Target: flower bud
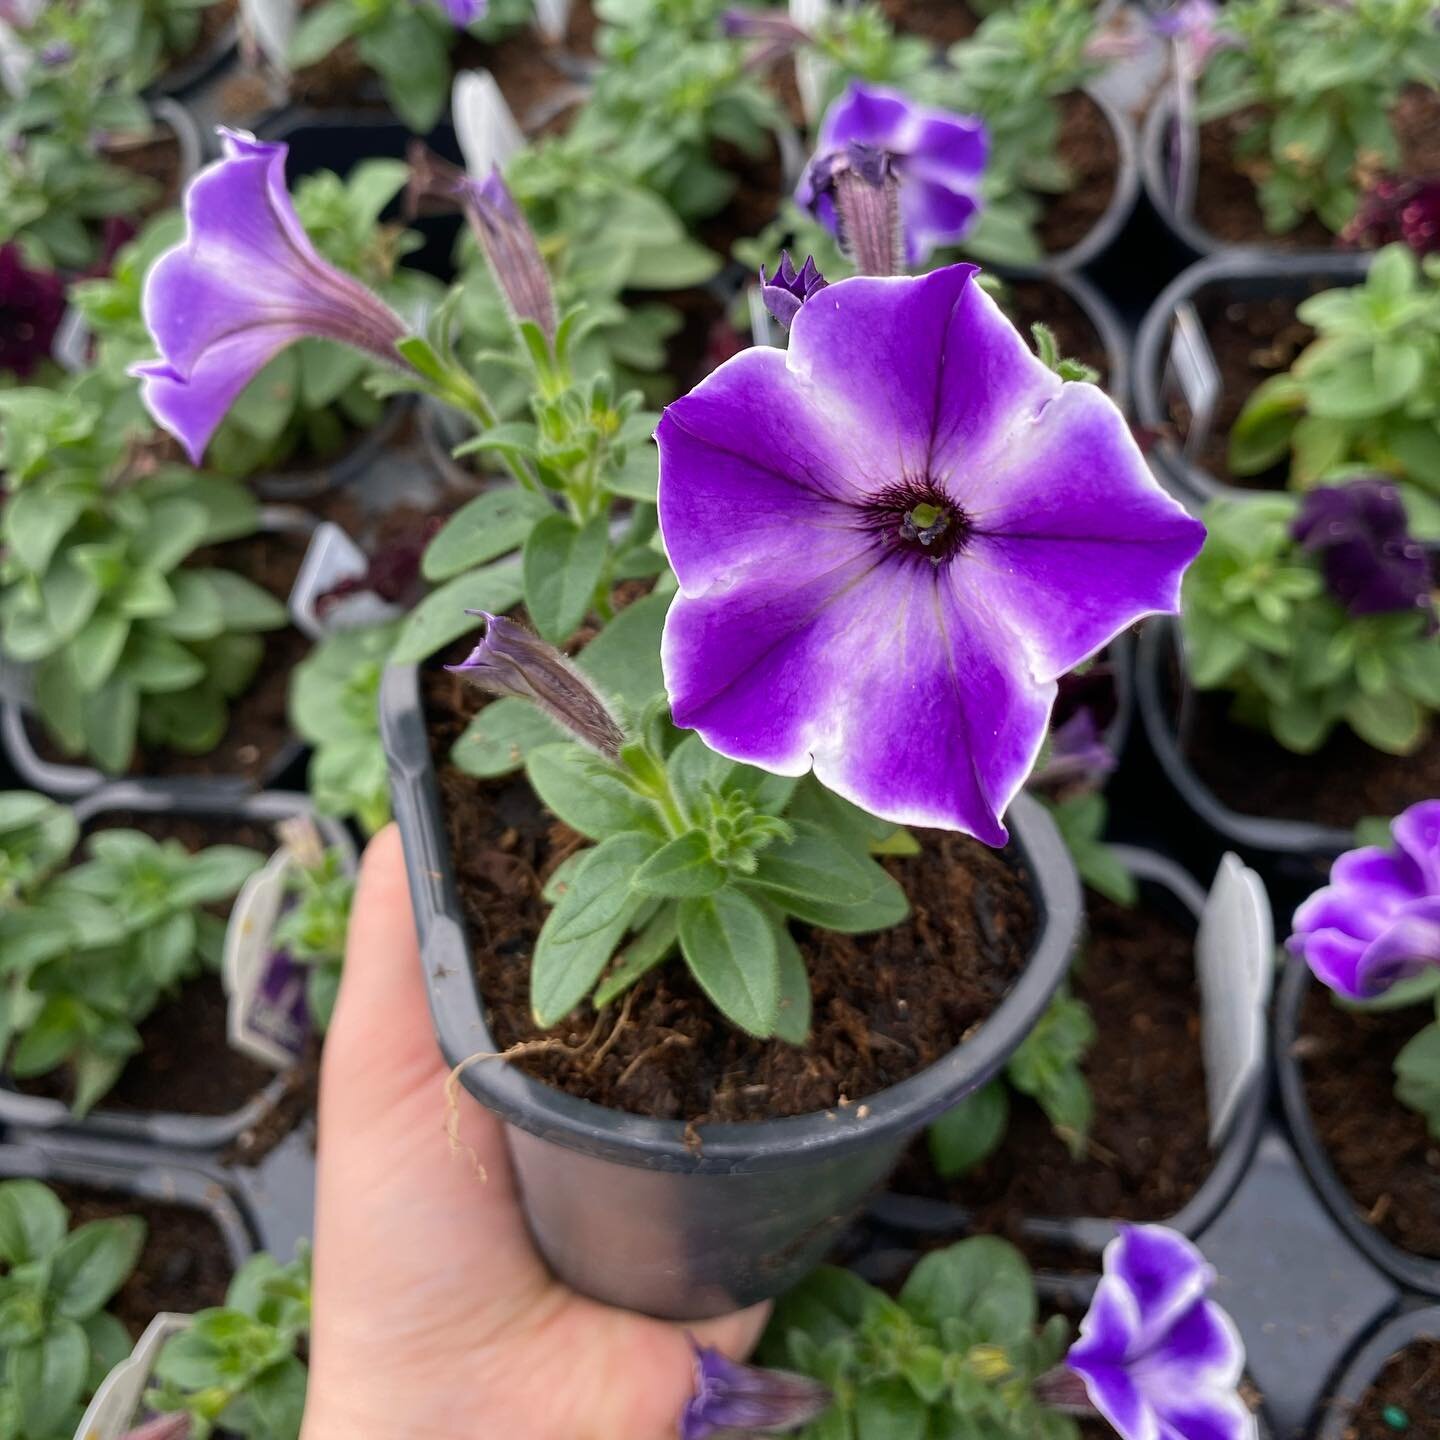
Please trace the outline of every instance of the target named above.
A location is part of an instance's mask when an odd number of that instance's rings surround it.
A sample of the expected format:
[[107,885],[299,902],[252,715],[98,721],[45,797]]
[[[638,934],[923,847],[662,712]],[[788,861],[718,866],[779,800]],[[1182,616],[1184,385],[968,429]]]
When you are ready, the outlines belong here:
[[831,1405],[833,1396],[823,1384],[806,1376],[737,1364],[715,1349],[695,1346],[695,1390],[681,1417],[680,1440],[703,1440],[718,1433],[755,1432],[771,1434],[797,1429],[822,1415]]
[[782,252],[780,265],[773,276],[767,276],[763,264],[759,273],[763,301],[768,312],[784,328],[788,330],[801,305],[827,286],[827,282],[816,266],[813,257],[808,257],[798,272],[795,268],[787,250]]

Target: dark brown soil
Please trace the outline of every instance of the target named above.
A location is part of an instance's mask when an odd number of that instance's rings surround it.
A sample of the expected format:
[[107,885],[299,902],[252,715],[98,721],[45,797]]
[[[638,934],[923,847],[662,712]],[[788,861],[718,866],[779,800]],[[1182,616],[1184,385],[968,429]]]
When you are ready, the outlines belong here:
[[1024,1218],[1086,1216],[1156,1222],[1172,1216],[1192,1197],[1211,1169],[1199,1000],[1193,960],[1193,928],[1152,907],[1124,908],[1092,893],[1087,893],[1088,939],[1073,972],[1073,992],[1089,1006],[1099,1035],[1083,1066],[1096,1103],[1089,1155],[1076,1162],[1036,1103],[1013,1092],[1010,1126],[1001,1147],[970,1174],[948,1183],[934,1171],[923,1139],[912,1148],[891,1186],[898,1192],[947,1199],[974,1212],[976,1227],[1024,1243],[1019,1222]]
[[1341,1009],[1320,986],[1311,984],[1303,1004],[1299,1037],[1293,1051],[1301,1065],[1307,1101],[1317,1131],[1336,1171],[1365,1218],[1398,1247],[1418,1255],[1440,1258],[1440,1142],[1429,1137],[1424,1119],[1395,1098],[1393,1064],[1397,1052],[1434,1016],[1430,1006],[1404,1007],[1386,1012],[1359,1013]]
[[1398,757],[1372,748],[1342,724],[1314,754],[1300,755],[1283,748],[1267,734],[1230,718],[1231,695],[1223,691],[1195,692],[1183,751],[1196,773],[1222,802],[1237,813],[1307,821],[1348,829],[1364,817],[1395,815],[1412,803],[1440,794],[1440,729],[1434,729],[1416,754]]
[[595,39],[599,21],[590,0],[573,0],[569,14],[564,47],[569,53],[579,56],[593,56],[595,52]]
[[162,122],[152,133],[151,137],[135,143],[117,142],[107,147],[106,157],[114,166],[150,183],[154,187],[150,197],[141,208],[141,218],[147,218],[175,206],[179,199],[182,184],[180,144],[174,132]]
[[[1294,230],[1278,235],[1267,230],[1252,178],[1235,168],[1234,139],[1248,128],[1258,111],[1253,107],[1205,124],[1200,131],[1200,163],[1194,217],[1209,234],[1230,244],[1260,243],[1290,249],[1327,249],[1339,241],[1316,216],[1308,214]],[[1417,177],[1440,170],[1440,95],[1420,85],[1409,87],[1392,112],[1391,121],[1402,150],[1401,175]]]
[[713,153],[713,162],[736,179],[736,189],[726,206],[718,215],[700,222],[697,228],[699,240],[723,257],[729,257],[737,240],[757,236],[775,217],[781,198],[783,168],[778,148],[772,140],[765,154],[756,158],[729,141],[716,141]]
[[921,36],[939,45],[947,46],[972,35],[980,21],[964,0],[880,0],[880,8],[898,31]]
[[746,340],[737,333],[722,302],[709,290],[692,289],[684,291],[657,293],[652,298],[679,310],[682,321],[681,328],[667,341],[665,374],[671,378],[678,394],[685,392],[724,361],[744,347]]
[[200,25],[196,42],[185,55],[170,57],[170,69],[177,70],[206,55],[213,49],[226,29],[235,20],[238,7],[238,0],[216,0],[200,11]]
[[[1228,461],[1229,433],[1253,393],[1264,381],[1287,371],[1297,356],[1314,337],[1315,332],[1295,316],[1302,296],[1280,295],[1262,299],[1237,299],[1214,290],[1202,291],[1196,301],[1197,312],[1212,347],[1222,381],[1222,392],[1210,434],[1194,459],[1218,481],[1247,488],[1284,489],[1289,467],[1283,463],[1255,476],[1232,476]],[[1169,401],[1170,416],[1181,439],[1188,434],[1192,414],[1182,396],[1175,394]]]
[[1120,158],[1115,135],[1103,110],[1089,95],[1076,91],[1059,99],[1062,115],[1057,155],[1075,178],[1071,189],[1059,195],[1045,197],[1045,208],[1037,230],[1042,247],[1051,255],[1067,250],[1082,241],[1092,231],[1111,202],[1116,187]]
[[[1393,1440],[1413,1436],[1415,1440],[1428,1440],[1436,1432],[1429,1426],[1440,1421],[1440,1335],[1418,1338],[1389,1360],[1350,1417],[1344,1431],[1344,1440]],[[1393,1424],[1391,1419],[1401,1419],[1401,1425]]]
[[1061,357],[1087,364],[1099,372],[1098,384],[1104,389],[1110,379],[1109,359],[1100,335],[1078,303],[1059,286],[1043,279],[1006,281],[1003,293],[1003,309],[1027,341],[1031,340],[1031,328],[1036,322],[1045,324],[1054,332]]
[[1024,964],[1035,920],[1024,878],[1010,859],[964,837],[918,832],[925,848],[917,857],[886,861],[913,901],[912,919],[880,935],[851,937],[797,928],[814,996],[814,1035],[807,1049],[751,1039],[725,1024],[679,964],[664,965],[634,987],[624,1023],[617,1029],[608,1015],[591,1046],[592,1016],[582,1011],[550,1032],[538,1032],[530,1018],[528,960],[546,910],[539,896],[544,879],[580,843],[574,833],[542,811],[525,781],[480,782],[447,765],[444,758],[483,698],[436,666],[422,674],[422,686],[459,892],[495,1039],[502,1048],[546,1034],[580,1048],[578,1054],[550,1053],[515,1062],[549,1083],[612,1108],[695,1124],[766,1119],[850,1105],[919,1071],[955,1047],[995,1009]]
[[147,1224],[147,1239],[134,1272],[106,1308],[124,1323],[136,1340],[152,1319],[161,1312],[191,1313],[223,1304],[233,1268],[223,1233],[202,1210],[64,1183],[50,1184],[70,1211],[72,1228],[91,1221],[138,1214]]

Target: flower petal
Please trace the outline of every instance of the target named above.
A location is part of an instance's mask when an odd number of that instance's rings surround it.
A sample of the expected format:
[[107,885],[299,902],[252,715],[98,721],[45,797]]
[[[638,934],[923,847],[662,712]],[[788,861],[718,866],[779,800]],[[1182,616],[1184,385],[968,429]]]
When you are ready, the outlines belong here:
[[958,498],[976,531],[956,567],[984,567],[989,577],[989,592],[1023,638],[1036,675],[1049,680],[1069,671],[1146,613],[1179,611],[1181,574],[1203,545],[1205,529],[1156,483],[1119,411],[1096,387],[1070,382],[1036,416],[1014,411],[1002,452],[991,443],[971,455],[952,446],[946,455],[953,467],[947,486]]
[[1104,1364],[1080,1372],[1085,1382],[1086,1391],[1091,1403],[1124,1440],[1167,1440],[1162,1435],[1158,1418],[1128,1371],[1121,1366]]
[[1160,1440],[1254,1440],[1258,1433],[1258,1422],[1237,1392],[1226,1394],[1196,1396],[1186,1395],[1162,1406],[1158,1411]]
[[1366,998],[1361,985],[1361,970],[1366,943],[1339,929],[1326,928],[1294,934],[1286,943],[1291,953],[1302,956],[1316,978],[1335,992],[1351,999]]
[[1440,800],[1429,800],[1412,805],[1392,822],[1391,831],[1399,849],[1419,869],[1426,890],[1433,894],[1440,893]]
[[[1392,852],[1372,845],[1343,853],[1332,864],[1328,886],[1317,894],[1350,889],[1363,892],[1367,907],[1381,913],[1389,913],[1393,908],[1440,888],[1440,884],[1429,884],[1422,865],[1404,851]],[[1311,901],[1306,901],[1297,912],[1297,924],[1301,913]]]
[[1105,1276],[1099,1282],[1090,1306],[1079,1327],[1079,1337],[1071,1346],[1066,1357],[1067,1366],[1082,1373],[1098,1364],[1119,1364],[1126,1361],[1136,1346],[1140,1331],[1140,1313],[1134,1298],[1124,1284],[1112,1276]]
[[1413,902],[1404,909],[1375,941],[1367,947],[1357,968],[1355,982],[1360,995],[1370,997],[1382,993],[1396,983],[1420,973],[1431,965],[1440,965],[1440,895]]
[[1235,1324],[1219,1305],[1204,1299],[1187,1309],[1169,1329],[1159,1347],[1137,1361],[1131,1368],[1144,1391],[1161,1411],[1166,1397],[1176,1398],[1203,1390],[1233,1391],[1241,1378],[1245,1362],[1245,1347]]
[[1103,1260],[1106,1276],[1113,1274],[1133,1295],[1138,1309],[1139,1327],[1134,1358],[1162,1344],[1172,1324],[1204,1295],[1215,1274],[1196,1246],[1177,1232],[1159,1225],[1124,1226],[1118,1238],[1107,1245]]

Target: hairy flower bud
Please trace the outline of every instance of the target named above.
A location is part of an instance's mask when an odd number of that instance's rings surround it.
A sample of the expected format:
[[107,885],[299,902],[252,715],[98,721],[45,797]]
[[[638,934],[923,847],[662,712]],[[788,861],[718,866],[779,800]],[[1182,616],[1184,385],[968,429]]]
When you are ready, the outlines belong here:
[[780,264],[774,275],[767,277],[764,265],[759,272],[763,302],[770,315],[783,327],[788,330],[801,305],[827,286],[827,282],[816,266],[813,257],[808,257],[801,268],[797,271],[787,250],[782,252]]
[[806,1376],[737,1364],[715,1349],[695,1346],[695,1389],[681,1416],[680,1440],[704,1440],[712,1435],[751,1432],[771,1434],[797,1429],[822,1415],[832,1405],[832,1394],[823,1384]]

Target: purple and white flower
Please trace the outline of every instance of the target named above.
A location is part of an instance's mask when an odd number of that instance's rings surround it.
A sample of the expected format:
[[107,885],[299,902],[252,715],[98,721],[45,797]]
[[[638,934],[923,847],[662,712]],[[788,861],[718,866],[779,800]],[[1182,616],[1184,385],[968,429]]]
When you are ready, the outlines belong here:
[[1178,1233],[1161,1226],[1125,1226],[1104,1251],[1102,1280],[1064,1363],[1082,1379],[1090,1402],[1124,1440],[1249,1440],[1257,1434],[1257,1423],[1236,1389],[1246,1360],[1242,1341],[1228,1314],[1206,1297],[1215,1275],[1196,1247]]
[[797,1429],[822,1415],[832,1404],[832,1394],[823,1384],[806,1376],[734,1363],[717,1350],[692,1344],[695,1358],[695,1391],[682,1412],[679,1430],[680,1440],[704,1440],[719,1433],[748,1432],[775,1434]]
[[1343,853],[1332,865],[1328,885],[1315,893],[1296,910],[1287,949],[1303,958],[1319,980],[1343,997],[1357,1001],[1374,998],[1398,982],[1440,964],[1440,799],[1415,803],[1391,823],[1394,848],[1364,847]]
[[761,265],[759,273],[763,303],[770,314],[784,329],[789,329],[800,306],[827,287],[828,283],[818,269],[812,256],[807,256],[805,263],[798,271],[794,265],[788,251],[782,251],[780,264],[773,276],[767,276],[765,267]]
[[161,358],[132,368],[141,381],[143,401],[157,423],[180,441],[197,465],[213,433],[238,395],[274,356],[298,339],[312,336],[334,340],[398,365],[396,344],[408,334],[404,322],[360,282],[322,259],[300,224],[284,182],[285,144],[259,142],[244,133],[222,129],[224,156],[193,179],[185,196],[186,234],[180,243],[157,260],[145,281],[143,315]]
[[665,411],[658,429],[660,527],[679,585],[662,637],[663,670],[676,724],[697,730],[713,750],[782,775],[814,770],[819,781],[878,816],[898,823],[961,829],[995,845],[1008,838],[1001,817],[1036,762],[1060,678],[1145,613],[1178,609],[1180,575],[1201,547],[1205,530],[1155,483],[1119,411],[1094,385],[1064,382],[1037,358],[975,279],[976,266],[955,265],[918,278],[842,279],[799,308],[786,351],[760,346],[735,356]]
[[816,150],[796,190],[796,202],[843,240],[842,221],[834,190],[838,177],[857,166],[857,157],[879,152],[899,181],[899,210],[906,262],[912,265],[925,261],[937,246],[959,242],[967,234],[979,213],[981,184],[988,153],[988,136],[982,120],[917,103],[898,91],[854,82],[827,110],[818,133]]

